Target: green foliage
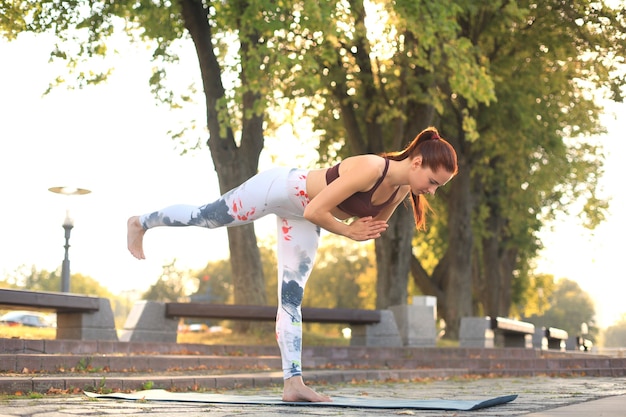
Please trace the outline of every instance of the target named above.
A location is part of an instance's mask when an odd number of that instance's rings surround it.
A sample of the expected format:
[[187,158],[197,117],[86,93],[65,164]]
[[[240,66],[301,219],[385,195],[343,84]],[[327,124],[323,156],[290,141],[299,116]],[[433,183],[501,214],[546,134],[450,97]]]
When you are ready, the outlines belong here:
[[[620,79],[614,75],[620,64],[608,57],[623,54],[626,47],[623,15],[598,3],[575,4],[548,1],[470,3],[460,19],[461,34],[472,40],[493,81],[497,102],[473,107],[457,99],[450,103],[451,111],[443,114],[443,125],[450,126],[457,124],[456,131],[467,133],[465,122],[457,123],[459,111],[475,120],[479,140],[468,140],[459,147],[471,164],[473,200],[475,204],[472,223],[475,236],[474,281],[484,288],[492,288],[508,280],[514,292],[511,301],[518,303],[523,299],[533,260],[542,246],[536,234],[559,213],[579,214],[583,224],[592,228],[602,220],[608,204],[597,195],[603,160],[600,147],[590,141],[588,137],[604,132],[598,118],[601,110],[596,100],[602,94],[606,95]],[[478,290],[476,296],[485,308],[491,302]],[[500,271],[485,283],[481,282],[487,271]],[[508,314],[505,308],[490,314]]]
[[164,265],[162,274],[154,284],[142,295],[142,299],[155,301],[170,302],[182,301],[187,300],[189,295],[196,291],[198,286],[195,278],[192,278],[192,271],[181,271],[176,268],[176,260],[173,260],[170,264]]
[[375,263],[373,245],[354,242],[340,237],[328,235],[318,251],[314,269],[307,284],[306,293],[303,303],[304,306],[332,308],[374,308],[375,300]]
[[[24,289],[34,291],[61,292],[61,275],[60,270],[51,272],[44,270],[38,270],[34,265],[29,267],[23,265],[5,276],[0,278],[0,288]],[[132,307],[132,300],[123,295],[115,295],[111,293],[109,289],[100,284],[96,279],[80,274],[71,274],[70,279],[70,292],[74,293],[100,297],[109,299],[118,326],[125,321],[128,313]]]
[[[315,266],[307,284],[303,305],[307,306],[333,308],[375,308],[375,261],[372,243],[365,244],[350,241],[344,238],[331,235],[323,236],[315,263]],[[191,299],[216,303],[232,303],[232,293],[233,289],[229,263],[226,259],[208,263],[204,269],[195,274],[200,283],[197,292],[192,295]],[[271,238],[260,247],[264,273],[267,278],[267,286],[268,304],[273,305],[277,304],[277,278],[276,255]]]
[[[38,270],[34,265],[29,267],[23,265],[0,280],[0,286],[6,288],[27,289],[33,291],[40,291],[59,292],[61,289],[61,275],[60,270],[52,272],[44,270]],[[113,297],[110,291],[93,278],[79,274],[71,274],[70,279],[70,292],[78,294],[82,294],[95,296],[112,299]]]
[[[219,74],[226,84],[214,108],[220,127],[212,135],[241,132],[246,121],[290,100],[301,99],[314,119],[314,129],[322,133],[320,162],[328,162],[351,154],[400,149],[425,125],[436,123],[458,151],[464,172],[471,173],[471,189],[457,189],[458,195],[472,195],[460,204],[448,204],[432,225],[431,233],[419,242],[419,256],[429,273],[447,261],[448,242],[458,231],[448,229],[448,220],[453,217],[473,226],[474,239],[461,249],[473,253],[472,265],[442,266],[441,272],[461,268],[474,271],[475,297],[484,308],[489,302],[477,288],[495,288],[503,283],[502,298],[514,290],[512,298],[519,306],[527,290],[537,286],[530,278],[531,263],[541,246],[536,233],[559,213],[569,210],[581,216],[584,226],[593,227],[603,220],[608,203],[596,194],[602,166],[601,147],[589,142],[588,136],[603,132],[596,97],[622,99],[620,92],[626,81],[619,71],[626,55],[626,24],[623,11],[610,9],[604,1],[452,1],[401,0],[384,2],[336,1],[313,2],[203,1],[212,31],[211,39],[219,61]],[[151,81],[156,98],[174,107],[182,107],[192,95],[189,91],[175,93],[167,87],[168,65],[177,62],[176,41],[187,37],[180,2],[144,1],[85,1],[22,0],[0,3],[0,33],[7,39],[16,39],[20,32],[51,33],[59,40],[50,59],[64,61],[79,87],[104,81],[111,72],[102,59],[115,51],[110,42],[119,31],[152,47],[154,68]],[[153,289],[155,297],[177,297],[185,293],[162,277]],[[452,278],[440,276],[432,280],[439,289]],[[442,194],[444,202],[459,201]],[[499,271],[485,279],[485,271]]]
[[[592,340],[598,329],[594,327],[595,315],[595,310],[593,302],[590,296],[580,288],[576,282],[566,279],[560,279],[556,284],[552,293],[538,297],[539,309],[544,310],[543,313],[532,314],[524,319],[538,326],[561,328],[573,336],[581,334],[581,327],[583,323],[587,324],[590,334]],[[542,284],[546,287],[550,286],[549,280],[550,276],[540,277]],[[547,309],[542,305],[545,301],[549,307]]]
[[519,295],[518,303],[514,303],[511,312],[513,316],[522,316],[526,317],[537,316],[543,316],[552,306],[555,290],[555,283],[553,275],[539,274],[529,276],[528,280],[522,281],[525,283],[516,290]]
[[232,280],[230,264],[229,260],[220,260],[213,262],[209,262],[204,269],[194,274],[199,283],[198,289],[191,297],[192,301],[218,303],[232,303]]
[[608,327],[604,333],[604,347],[626,347],[626,315],[624,315],[618,322],[613,325]]

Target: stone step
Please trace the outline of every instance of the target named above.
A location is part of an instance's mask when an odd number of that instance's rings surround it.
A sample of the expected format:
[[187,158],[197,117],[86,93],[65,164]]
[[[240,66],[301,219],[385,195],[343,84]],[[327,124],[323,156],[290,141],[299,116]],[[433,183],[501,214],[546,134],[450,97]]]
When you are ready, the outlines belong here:
[[[238,357],[243,356],[279,356],[279,351],[277,345],[267,346],[218,345],[149,342],[126,342],[63,340],[33,340],[0,338],[0,354],[62,354],[87,355],[91,354],[106,355],[112,354],[129,355],[209,355]],[[588,352],[568,351],[564,352],[533,349],[515,348],[448,348],[426,347],[398,347],[394,348],[382,347],[336,346],[303,347],[303,358],[323,357],[335,361],[343,359],[367,359],[375,358],[388,359],[413,359],[428,358],[428,360],[456,359],[522,358],[569,358],[579,356],[585,358],[596,356]]]
[[[102,375],[98,374],[72,375],[14,376],[0,376],[0,393],[9,394],[18,392],[25,393],[33,392],[40,393],[66,391],[75,394],[83,390],[94,392],[127,391],[154,388],[179,391],[218,390],[270,387],[283,387],[283,373],[269,372],[214,374],[198,374],[190,373],[171,375],[148,373]],[[319,385],[365,381],[411,380],[459,377],[466,375],[466,370],[454,370],[439,369],[435,370],[349,370],[345,371],[327,370],[304,371],[307,383]]]
[[[0,392],[4,393],[94,389],[135,390],[147,387],[182,390],[274,386],[282,386],[281,363],[277,346],[223,346],[157,343],[0,339]],[[440,378],[470,376],[599,376],[626,377],[626,358],[615,358],[583,352],[563,352],[516,348],[372,348],[371,347],[310,347],[303,350],[303,362],[307,381],[322,383],[349,382],[355,380],[378,380]]]
[[[267,371],[280,369],[281,361],[279,356],[247,356],[172,354],[70,354],[0,354],[0,373],[68,373],[72,372],[91,373],[108,373],[208,371],[220,373],[236,371]],[[327,349],[328,356],[316,356],[304,355],[303,366],[308,369],[466,369],[472,372],[496,372],[502,370],[525,370],[549,372],[558,372],[582,370],[626,370],[626,358],[617,358],[577,355],[553,357],[552,355],[542,356],[539,350],[534,357],[513,357],[506,355],[499,357],[494,354],[502,351],[491,352],[490,357],[462,357],[456,354],[458,349],[446,348],[446,352],[432,351],[418,358],[405,358],[401,356],[392,358],[377,356],[374,351],[367,358],[359,357],[332,357],[333,349]]]
[[159,372],[170,371],[207,370],[267,371],[281,368],[281,361],[279,356],[243,356],[239,357],[208,355],[110,355],[101,355],[97,354],[87,355],[38,354],[0,354],[0,373],[14,372],[19,373],[29,372],[42,373],[58,373],[81,372],[87,373],[102,372],[147,372],[152,371]]
[[[162,343],[54,340],[0,339],[0,372],[22,373],[25,369],[29,372],[61,373],[74,371],[89,372],[99,371],[112,372],[178,371],[195,370],[230,371],[259,371],[280,369],[281,363],[277,346],[242,346]],[[309,347],[303,349],[303,365],[310,369],[443,369],[469,369],[476,372],[519,369],[551,371],[585,369],[613,369],[617,372],[626,368],[626,358],[614,358],[584,352],[570,351],[565,352],[522,348],[427,348],[415,347],[393,348],[341,347]]]

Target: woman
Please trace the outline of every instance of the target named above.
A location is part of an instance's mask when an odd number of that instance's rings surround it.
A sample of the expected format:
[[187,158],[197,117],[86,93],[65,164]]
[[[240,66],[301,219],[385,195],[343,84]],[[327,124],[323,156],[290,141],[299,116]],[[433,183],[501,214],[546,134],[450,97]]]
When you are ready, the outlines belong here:
[[305,385],[302,378],[301,357],[302,324],[301,311],[303,292],[314,262],[321,228],[357,241],[363,241],[378,238],[388,228],[387,221],[398,205],[410,194],[417,228],[423,230],[428,206],[421,194],[434,194],[437,188],[447,183],[457,172],[457,156],[451,145],[439,136],[438,131],[431,127],[421,132],[403,151],[378,155],[362,155],[350,157],[331,168],[311,170],[276,168],[258,174],[212,203],[202,206],[175,205],[149,214],[131,217],[128,221],[128,248],[137,259],[144,259],[143,236],[148,229],[161,226],[197,226],[211,228],[236,226],[252,222],[268,214],[276,214],[279,238],[277,246],[279,287],[276,331],[283,364],[284,382],[283,401],[331,401],[329,397],[319,394]]

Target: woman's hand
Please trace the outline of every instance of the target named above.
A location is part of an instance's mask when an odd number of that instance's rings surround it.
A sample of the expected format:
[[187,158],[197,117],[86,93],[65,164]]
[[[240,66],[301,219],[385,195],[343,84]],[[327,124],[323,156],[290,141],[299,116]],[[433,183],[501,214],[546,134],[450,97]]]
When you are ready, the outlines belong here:
[[359,218],[350,223],[346,236],[356,241],[362,241],[379,238],[384,231],[389,227],[385,220],[375,220],[372,216],[367,217]]

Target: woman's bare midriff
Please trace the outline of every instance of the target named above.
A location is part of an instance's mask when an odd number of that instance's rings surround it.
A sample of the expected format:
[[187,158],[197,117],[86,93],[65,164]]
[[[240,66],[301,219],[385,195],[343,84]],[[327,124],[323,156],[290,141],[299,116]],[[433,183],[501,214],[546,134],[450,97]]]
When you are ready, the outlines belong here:
[[317,169],[308,171],[306,182],[307,193],[310,199],[312,199],[322,191],[326,186],[326,174],[327,168],[322,169]]
[[[308,196],[309,196],[310,201],[323,190],[327,186],[326,179],[326,172],[329,168],[324,168],[322,169],[310,170],[307,175],[306,186]],[[334,217],[340,220],[345,220],[353,217],[348,214],[337,208],[336,208],[331,211],[331,213]]]

